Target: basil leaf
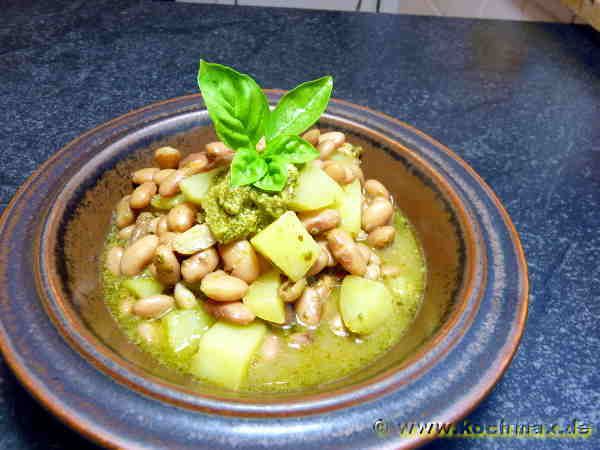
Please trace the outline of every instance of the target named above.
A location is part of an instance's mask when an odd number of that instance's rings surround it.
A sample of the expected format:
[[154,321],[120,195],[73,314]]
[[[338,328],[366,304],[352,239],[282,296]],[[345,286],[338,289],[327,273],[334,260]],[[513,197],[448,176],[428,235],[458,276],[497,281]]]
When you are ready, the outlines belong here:
[[278,157],[266,157],[265,159],[268,167],[265,176],[258,181],[254,183],[254,186],[266,191],[279,192],[285,187],[288,177],[288,163],[285,159]]
[[198,75],[198,83],[210,116],[214,124],[218,137],[229,147],[236,150],[243,148],[255,148],[256,144],[264,134],[265,121],[270,112],[265,94],[250,76],[238,72],[231,68],[218,64],[211,63],[201,60]]
[[319,156],[319,152],[308,142],[298,136],[289,135],[277,136],[273,141],[269,142],[266,149],[263,153],[263,157],[277,156],[282,158],[289,162],[297,164],[302,164],[311,161]]
[[236,152],[231,164],[231,185],[235,187],[251,184],[261,179],[267,171],[267,163],[256,150],[243,148]]
[[300,134],[314,124],[325,110],[330,98],[333,86],[333,80],[331,76],[327,76],[315,80],[303,83],[298,86],[283,96],[276,107],[268,117],[266,125],[266,133],[267,141],[271,140],[281,135],[293,135]]

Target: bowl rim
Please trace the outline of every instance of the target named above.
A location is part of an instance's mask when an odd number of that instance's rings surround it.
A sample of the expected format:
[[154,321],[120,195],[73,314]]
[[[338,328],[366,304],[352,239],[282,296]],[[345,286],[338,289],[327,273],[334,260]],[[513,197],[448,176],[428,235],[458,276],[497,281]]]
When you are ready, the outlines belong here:
[[[363,111],[391,122],[419,136],[460,164],[484,189],[491,199],[504,220],[513,241],[519,265],[523,272],[523,287],[519,301],[520,307],[515,324],[517,329],[511,335],[508,352],[503,355],[502,364],[495,377],[486,388],[479,391],[477,396],[462,408],[455,408],[456,413],[454,419],[458,420],[473,410],[490,391],[505,372],[517,349],[522,336],[527,315],[529,286],[525,256],[516,230],[506,211],[492,190],[471,167],[447,147],[415,128],[399,120],[378,111],[338,99],[332,99],[332,102]],[[83,426],[72,416],[58,405],[54,403],[42,386],[38,386],[21,365],[16,354],[4,339],[0,339],[0,348],[8,364],[19,379],[40,402],[67,424],[83,434],[104,445],[113,445],[114,441]],[[8,219],[8,215],[23,192],[25,192],[36,178],[44,173],[45,169],[82,140],[97,132],[129,117],[155,108],[159,106],[188,99],[198,99],[202,97],[199,93],[158,102],[136,109],[102,124],[80,135],[56,152],[51,157],[32,173],[15,194],[0,217],[0,228],[4,227]],[[398,372],[422,357],[424,353],[436,347],[440,339],[455,326],[457,311],[452,314],[455,320],[448,320],[428,343],[393,371]],[[67,340],[72,347],[79,347],[64,332],[57,322],[47,303],[43,301],[46,312],[63,337]],[[401,146],[407,153],[412,151],[400,143],[378,132],[378,139],[386,139],[396,146]],[[281,90],[264,90],[278,96],[286,92]],[[385,395],[388,391],[396,389],[400,386],[394,385],[378,395]],[[36,277],[40,274],[39,260],[36,259]],[[48,252],[42,252],[45,262],[48,263]],[[56,209],[54,204],[48,215],[49,218]],[[422,161],[421,167],[429,167],[429,163]],[[36,248],[39,252],[41,243],[36,241]],[[52,295],[61,298],[57,290]],[[367,384],[373,384],[373,378],[369,378]],[[332,391],[331,396],[338,396],[337,391]],[[419,439],[419,445],[429,439]],[[312,410],[309,414],[320,412],[322,410]],[[444,177],[438,174],[440,181],[444,182]],[[389,377],[387,370],[383,377]],[[413,154],[415,158],[420,159],[419,155]],[[44,300],[47,295],[39,295]],[[350,405],[344,404],[339,407],[345,407]],[[445,193],[453,192],[451,188]],[[474,309],[470,319],[474,317]],[[265,403],[271,404],[273,399]],[[376,133],[374,129],[369,133]],[[284,398],[283,402],[290,401]],[[470,223],[466,221],[462,225]],[[79,354],[83,356],[80,349]]]
[[[167,381],[146,371],[109,348],[86,326],[61,290],[62,281],[53,269],[58,267],[60,255],[51,250],[57,246],[57,239],[60,233],[60,220],[67,210],[66,201],[72,196],[80,181],[78,175],[85,179],[84,169],[90,161],[71,179],[67,181],[49,211],[42,230],[41,240],[35,243],[35,253],[41,255],[41,260],[35,259],[36,276],[41,277],[37,281],[46,288],[41,296],[46,312],[65,340],[98,369],[125,385],[143,394],[178,406],[212,413],[240,415],[244,416],[275,417],[312,414],[347,407],[379,397],[399,388],[429,370],[462,336],[471,324],[483,295],[483,289],[476,290],[478,281],[485,285],[485,279],[477,280],[478,262],[483,266],[479,271],[486,274],[487,260],[476,240],[479,236],[476,223],[469,220],[468,207],[444,178],[418,155],[414,154],[404,145],[374,130],[353,124],[358,133],[382,141],[420,167],[430,177],[436,180],[436,186],[443,188],[445,195],[453,206],[465,240],[465,271],[460,289],[456,296],[460,301],[452,310],[440,328],[423,344],[400,364],[357,383],[317,393],[296,392],[250,399],[240,398],[228,398],[210,393],[199,394],[190,389]],[[151,389],[136,382],[134,375],[146,379],[165,390]],[[198,400],[195,404],[169,395],[174,390]],[[219,403],[211,405],[204,405],[199,398],[207,398]],[[425,364],[416,366],[427,354],[432,355]],[[98,357],[97,352],[112,363],[107,364]],[[114,368],[113,364],[127,370],[124,374]],[[462,317],[465,321],[460,328],[455,328]],[[267,405],[271,408],[266,411],[258,407]],[[382,383],[395,377],[394,382]],[[235,404],[235,411],[227,410]],[[93,348],[87,349],[85,343],[90,344]],[[412,367],[413,371],[407,373],[406,369]],[[470,312],[465,311],[471,303]],[[369,386],[371,391],[362,390]],[[275,410],[275,405],[283,406]],[[253,409],[243,409],[246,405]]]

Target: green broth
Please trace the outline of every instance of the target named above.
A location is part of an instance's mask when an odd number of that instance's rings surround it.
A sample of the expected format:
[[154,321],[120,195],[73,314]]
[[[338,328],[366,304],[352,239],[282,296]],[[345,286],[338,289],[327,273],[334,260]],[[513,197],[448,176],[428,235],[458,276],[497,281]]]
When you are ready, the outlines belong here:
[[[339,287],[335,287],[325,305],[322,319],[319,325],[313,332],[313,342],[301,349],[289,347],[289,335],[307,329],[297,324],[288,330],[270,325],[270,331],[280,338],[280,350],[276,358],[270,361],[262,360],[258,352],[250,366],[242,391],[259,392],[274,392],[293,391],[338,380],[355,372],[375,361],[406,333],[414,320],[422,302],[426,276],[424,257],[414,231],[404,216],[397,212],[394,218],[396,233],[394,243],[385,249],[377,252],[384,264],[392,264],[400,268],[400,276],[383,279],[394,298],[394,313],[379,329],[366,336],[349,335],[341,336],[335,334],[332,320],[338,313]],[[193,352],[178,356],[168,347],[161,319],[150,322],[154,328],[155,338],[150,344],[139,337],[136,327],[145,320],[123,311],[123,303],[132,302],[132,296],[122,285],[124,278],[116,277],[104,269],[103,282],[106,302],[118,323],[130,339],[152,354],[163,364],[182,372],[187,372]],[[107,238],[106,248],[116,245],[123,245],[114,229]]]

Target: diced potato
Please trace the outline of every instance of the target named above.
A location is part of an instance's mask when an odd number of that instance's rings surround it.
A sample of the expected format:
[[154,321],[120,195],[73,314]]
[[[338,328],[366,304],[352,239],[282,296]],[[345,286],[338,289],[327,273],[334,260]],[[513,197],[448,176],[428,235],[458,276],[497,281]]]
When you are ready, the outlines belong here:
[[173,295],[176,303],[179,308],[184,309],[190,309],[194,307],[198,306],[198,301],[193,291],[187,287],[182,282],[178,282],[175,286]]
[[288,211],[252,238],[251,242],[255,249],[268,259],[292,280],[296,281],[304,276],[319,256],[321,249],[300,221],[294,212]]
[[186,178],[179,183],[180,188],[187,201],[200,205],[202,200],[206,195],[213,183],[216,177],[224,169],[218,168],[210,171],[197,174]]
[[321,169],[311,164],[307,164],[302,170],[299,175],[298,183],[295,190],[294,195],[289,204],[292,210],[301,211],[315,210],[327,207],[333,204],[341,194],[341,189],[339,185]]
[[366,279],[361,277],[351,275],[345,277],[341,285],[340,298],[340,310],[344,323],[348,329],[355,333],[364,334],[368,334],[372,332],[393,314],[393,309],[392,296],[384,284],[380,282]]
[[197,349],[198,343],[201,337],[208,328],[214,323],[214,319],[201,308],[196,308],[192,309],[173,311],[162,319],[169,346],[172,351],[180,355],[194,353]]
[[267,328],[264,322],[257,321],[245,326],[219,321],[210,328],[200,339],[198,351],[191,360],[190,370],[194,375],[226,388],[236,390],[240,388],[247,374],[249,365],[254,354],[261,344],[267,332]]
[[280,324],[285,323],[285,308],[284,303],[278,294],[278,290],[281,283],[279,270],[272,270],[262,275],[251,284],[246,295],[243,299],[243,303],[258,317],[267,321]]
[[157,209],[164,210],[168,210],[186,201],[186,199],[183,194],[179,194],[175,196],[171,197],[163,197],[157,194],[152,197],[151,202],[151,206]]
[[340,215],[340,227],[354,236],[355,236],[361,231],[362,209],[362,191],[360,181],[357,179],[345,186],[342,194],[338,199],[336,206]]
[[395,297],[405,298],[423,289],[425,268],[423,264],[423,257],[418,243],[407,219],[399,213],[395,213],[394,218],[394,226],[396,230],[396,234],[393,244],[388,247],[381,252],[382,258],[385,263],[391,263],[401,269],[399,275],[394,277],[390,277],[386,280],[388,287]]
[[162,293],[164,289],[163,285],[153,278],[149,277],[141,277],[139,278],[129,278],[123,282],[123,286],[138,298],[143,298]]

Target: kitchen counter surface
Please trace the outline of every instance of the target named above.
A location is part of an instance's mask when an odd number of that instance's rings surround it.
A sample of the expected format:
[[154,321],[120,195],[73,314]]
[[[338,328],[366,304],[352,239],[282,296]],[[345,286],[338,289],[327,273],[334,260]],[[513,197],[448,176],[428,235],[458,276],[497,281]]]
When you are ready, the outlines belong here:
[[[335,76],[335,96],[385,112],[421,129],[456,151],[490,184],[506,206],[522,238],[529,265],[531,286],[529,321],[519,351],[503,379],[467,420],[474,424],[571,422],[577,420],[595,427],[589,439],[481,440],[451,439],[430,444],[431,449],[600,449],[600,256],[600,34],[584,26],[203,5],[140,1],[9,1],[3,3],[0,26],[0,209],[4,208],[19,185],[42,161],[81,133],[129,110],[164,99],[196,92],[195,74],[199,57],[235,66],[253,75],[264,87],[291,88],[297,83],[329,73]],[[0,364],[0,449],[65,449],[94,447],[46,413],[25,391],[4,364]]]

